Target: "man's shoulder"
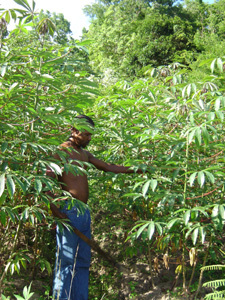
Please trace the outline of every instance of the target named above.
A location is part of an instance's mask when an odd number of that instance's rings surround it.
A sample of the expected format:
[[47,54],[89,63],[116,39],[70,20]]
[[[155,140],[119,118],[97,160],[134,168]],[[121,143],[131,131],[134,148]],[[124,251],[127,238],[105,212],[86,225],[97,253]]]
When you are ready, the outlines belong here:
[[85,154],[88,158],[93,158],[94,156],[88,151],[84,149],[82,149]]
[[59,147],[60,149],[63,148],[67,148],[71,147],[70,143],[67,141],[63,142],[62,145],[61,143]]

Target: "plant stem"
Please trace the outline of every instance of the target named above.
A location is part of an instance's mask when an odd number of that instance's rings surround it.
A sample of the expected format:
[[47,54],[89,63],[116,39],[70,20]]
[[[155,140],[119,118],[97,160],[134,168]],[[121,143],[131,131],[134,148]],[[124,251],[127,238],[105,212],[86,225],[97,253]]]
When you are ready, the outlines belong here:
[[153,276],[152,262],[152,258],[150,246],[148,243],[148,258],[150,269],[151,279],[152,285],[153,290],[155,287]]
[[[16,234],[14,238],[13,245],[10,255],[8,259],[9,263],[10,261],[14,255],[15,250],[17,243],[22,223],[22,219],[20,219],[18,224]],[[1,290],[2,284],[6,274],[9,267],[8,268],[8,264],[7,264],[4,270],[0,280],[0,292]]]
[[194,275],[195,273],[196,265],[195,263],[192,269],[192,273],[189,281],[188,287],[188,291],[190,287],[193,280]]
[[210,247],[212,242],[212,235],[211,235],[208,248],[207,249],[204,259],[200,274],[199,279],[198,287],[196,293],[193,295],[192,300],[194,297],[196,300],[199,293],[202,286],[203,274],[204,270],[203,272],[203,267],[205,267],[207,260],[209,252]]
[[187,193],[187,178],[188,164],[189,148],[188,140],[188,136],[187,134],[186,143],[186,158],[185,173],[184,188],[183,195],[184,193],[184,207],[186,203]]
[[185,262],[185,245],[184,240],[185,242],[185,236],[183,232],[183,240],[182,255],[182,266],[183,282],[183,291],[186,292],[186,277]]

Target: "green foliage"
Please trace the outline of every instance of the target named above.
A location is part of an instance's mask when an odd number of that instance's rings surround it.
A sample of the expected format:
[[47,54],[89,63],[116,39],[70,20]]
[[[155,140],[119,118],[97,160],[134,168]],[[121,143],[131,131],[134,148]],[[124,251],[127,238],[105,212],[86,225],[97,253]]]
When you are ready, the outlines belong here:
[[52,35],[54,35],[54,36],[53,40],[58,43],[64,45],[69,42],[71,38],[70,36],[72,32],[71,31],[70,27],[70,23],[65,19],[63,14],[62,13],[58,14],[55,13],[51,14],[48,10],[46,13],[42,10],[39,15],[37,21],[39,21],[38,26],[40,27],[45,20],[48,20],[54,24],[55,28],[55,29]]
[[23,292],[23,297],[22,297],[19,295],[15,295],[16,299],[19,300],[28,300],[32,297],[34,293],[29,291],[31,290],[31,283],[30,285],[27,289],[27,286],[24,287]]
[[[68,163],[66,154],[56,147],[68,137],[71,126],[84,126],[73,121],[77,113],[88,113],[95,118],[96,126],[90,150],[99,158],[111,163],[126,165],[135,171],[142,169],[144,174],[102,174],[88,166],[91,199],[90,205],[97,214],[100,209],[108,210],[111,215],[121,214],[121,221],[127,256],[132,257],[141,251],[147,256],[152,270],[153,256],[172,257],[177,261],[176,275],[182,274],[184,287],[190,288],[197,264],[206,263],[209,259],[216,260],[218,247],[222,247],[222,239],[225,216],[224,197],[224,109],[225,105],[224,84],[224,53],[216,54],[210,52],[210,42],[214,41],[214,49],[221,33],[208,32],[205,23],[208,17],[208,5],[192,6],[195,16],[190,14],[191,6],[170,8],[166,5],[153,4],[148,1],[105,1],[92,7],[89,12],[95,14],[88,36],[96,41],[71,42],[65,46],[63,41],[53,42],[56,28],[51,14],[43,17],[34,15],[35,3],[30,4],[24,0],[19,0],[23,9],[3,13],[7,20],[16,17],[21,19],[17,28],[7,37],[1,36],[0,69],[0,124],[1,128],[0,181],[0,219],[3,237],[0,247],[5,262],[1,282],[8,273],[20,274],[24,268],[34,275],[37,269],[50,274],[52,270],[50,229],[54,220],[49,212],[49,200],[44,191],[49,190],[61,194],[61,189],[56,181],[45,176],[46,168],[50,168],[55,174],[60,175],[63,169],[74,174],[83,174],[83,165],[75,166]],[[108,74],[99,90],[87,61],[88,52],[86,46],[90,48],[92,58],[97,68]],[[205,50],[189,68],[181,64],[195,47]],[[107,228],[102,227],[101,240],[113,239],[118,221]],[[111,287],[103,273],[97,283],[105,282],[104,293]],[[120,71],[124,76],[143,75],[131,81],[121,79]],[[61,158],[60,162],[52,158],[51,152],[57,152]],[[195,19],[200,9],[205,19]],[[179,62],[168,64],[177,55]],[[186,284],[191,268],[190,283]],[[128,238],[124,228],[130,231]],[[107,73],[106,68],[114,69]],[[132,293],[135,298],[134,284]],[[157,65],[153,69],[149,64]],[[93,294],[97,291],[92,287]]]
[[[147,65],[162,65],[172,61],[175,52],[185,50],[194,50],[192,42],[194,34],[193,24],[188,18],[186,13],[181,7],[165,8],[161,5],[157,5],[150,7],[146,1],[131,1],[125,0],[115,4],[104,8],[100,15],[97,11],[96,18],[92,22],[87,37],[95,41],[90,48],[90,57],[97,69],[102,71],[107,68],[112,69],[124,76],[133,76],[138,75],[141,69]],[[93,6],[93,14],[96,10],[96,3]],[[99,3],[99,11],[102,6]]]
[[[5,253],[8,243],[12,241],[12,247],[7,252],[8,257],[5,257],[5,268],[2,274],[1,283],[8,271],[12,274],[16,271],[20,273],[21,267],[25,268],[33,266],[31,271],[34,275],[36,266],[51,273],[51,267],[47,259],[42,256],[45,250],[41,245],[43,241],[39,224],[48,230],[54,220],[49,214],[49,202],[44,190],[50,190],[54,192],[60,192],[59,184],[52,179],[45,176],[46,168],[50,168],[54,173],[60,175],[63,168],[71,172],[82,173],[82,167],[76,167],[70,164],[62,151],[57,150],[57,146],[67,139],[71,126],[74,126],[74,118],[77,113],[81,113],[84,109],[92,104],[93,98],[97,93],[95,82],[88,79],[90,73],[84,69],[88,62],[82,58],[87,54],[83,43],[74,43],[64,46],[53,42],[46,36],[54,33],[54,25],[50,19],[42,19],[36,28],[32,21],[33,31],[17,30],[11,32],[9,38],[4,38],[1,50],[0,78],[1,110],[0,123],[1,129],[0,138],[1,142],[0,169],[0,221],[4,229],[4,238],[1,242],[1,254]],[[18,10],[22,20],[20,24],[25,29],[29,24],[25,21],[28,15],[32,14],[36,4],[32,2],[32,8],[26,0],[15,1],[22,6],[24,10]],[[32,243],[23,249],[19,246],[21,237],[27,239],[32,228]],[[62,160],[61,164],[53,158],[51,153],[57,151]],[[33,254],[34,261],[27,255],[28,251]]]
[[[221,68],[224,58],[217,58],[207,63],[214,73],[213,81],[209,81],[209,77],[200,83],[194,83],[187,81],[191,73],[178,64],[145,70],[146,78],[136,80],[132,82],[121,81],[110,87],[105,87],[105,95],[98,100],[95,107],[96,113],[101,121],[98,136],[94,141],[94,148],[102,159],[112,162],[120,162],[130,166],[143,168],[144,175],[116,175],[102,178],[98,176],[98,181],[103,181],[105,185],[96,187],[96,178],[92,180],[91,194],[98,195],[94,203],[101,201],[101,205],[107,205],[106,200],[112,193],[113,199],[122,209],[126,209],[139,222],[132,228],[128,240],[132,243],[141,239],[145,244],[151,246],[152,252],[162,256],[165,252],[173,258],[175,251],[182,251],[182,258],[176,272],[183,274],[184,286],[187,286],[185,275],[188,265],[187,256],[190,249],[194,246],[207,262],[209,249],[213,254],[222,242],[217,238],[222,234],[225,219],[223,198],[224,194],[224,145],[223,127],[224,123],[224,93],[223,88],[219,88],[224,80],[224,74]],[[108,205],[111,210],[116,209],[116,205],[110,199]],[[192,267],[194,277],[196,262],[196,258],[192,258],[193,262]],[[195,257],[201,255],[196,252]]]

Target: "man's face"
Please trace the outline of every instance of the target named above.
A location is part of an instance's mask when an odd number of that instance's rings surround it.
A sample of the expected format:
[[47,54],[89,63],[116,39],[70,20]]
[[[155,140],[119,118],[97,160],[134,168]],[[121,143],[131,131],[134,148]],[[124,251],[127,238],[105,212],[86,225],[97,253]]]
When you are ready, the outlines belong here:
[[76,130],[74,136],[76,140],[77,145],[83,148],[84,148],[88,145],[91,140],[92,134],[90,132],[86,131],[87,130],[81,132],[81,131]]

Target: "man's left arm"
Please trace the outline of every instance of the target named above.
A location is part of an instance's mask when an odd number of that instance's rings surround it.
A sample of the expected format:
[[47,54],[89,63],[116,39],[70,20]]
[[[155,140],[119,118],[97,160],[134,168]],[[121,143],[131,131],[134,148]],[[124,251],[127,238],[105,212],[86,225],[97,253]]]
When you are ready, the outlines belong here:
[[87,151],[86,152],[88,156],[88,162],[89,162],[95,166],[96,168],[105,172],[110,172],[118,174],[119,173],[142,173],[144,172],[140,169],[139,169],[136,171],[135,171],[129,167],[127,167],[119,165],[110,164],[98,159],[92,155],[92,154]]

